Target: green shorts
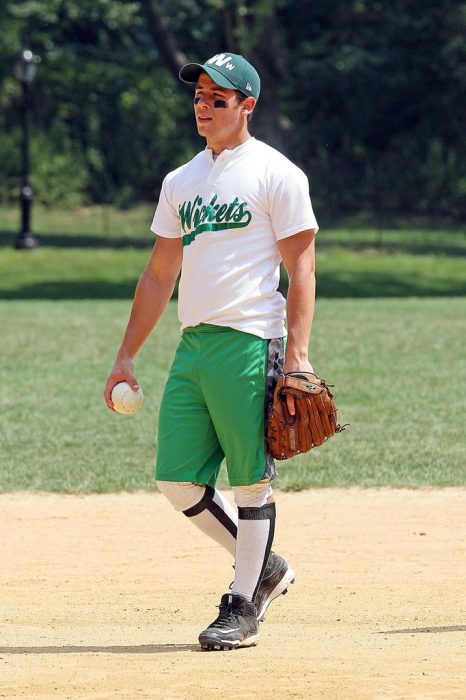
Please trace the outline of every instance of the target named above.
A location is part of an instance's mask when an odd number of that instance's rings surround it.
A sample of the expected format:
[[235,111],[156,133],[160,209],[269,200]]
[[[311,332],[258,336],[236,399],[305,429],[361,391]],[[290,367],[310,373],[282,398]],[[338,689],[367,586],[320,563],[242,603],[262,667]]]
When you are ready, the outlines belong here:
[[167,381],[161,405],[158,432],[156,479],[164,481],[184,481],[214,485],[222,462],[225,457],[230,486],[248,485],[275,476],[275,465],[266,450],[264,429],[267,406],[272,397],[275,383],[283,367],[283,354],[284,338],[265,340],[253,335],[225,327],[204,324],[184,330]]

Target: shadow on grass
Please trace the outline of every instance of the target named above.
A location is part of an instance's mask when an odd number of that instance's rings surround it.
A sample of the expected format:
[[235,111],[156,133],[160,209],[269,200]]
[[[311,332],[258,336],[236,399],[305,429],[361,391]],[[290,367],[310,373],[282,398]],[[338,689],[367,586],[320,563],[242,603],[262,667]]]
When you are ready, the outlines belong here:
[[394,273],[365,270],[363,271],[356,271],[349,276],[345,270],[341,276],[335,271],[329,274],[321,273],[317,275],[317,290],[320,297],[334,298],[349,297],[361,298],[370,297],[409,297],[466,296],[466,276],[462,280],[443,278],[433,280],[429,277],[398,275],[395,270]]
[[[317,286],[319,298],[430,297],[437,296],[466,297],[466,275],[464,280],[439,279],[434,281],[417,277],[402,277],[385,273],[366,271],[355,272],[349,279],[346,272],[344,278],[335,273],[330,274],[320,273],[318,277]],[[137,278],[126,280],[119,282],[111,282],[98,279],[86,281],[81,280],[71,281],[48,281],[26,284],[14,290],[0,290],[0,300],[25,300],[29,299],[48,300],[113,299],[131,299],[134,294]],[[286,294],[286,283],[283,279],[279,289]]]
[[[95,234],[69,233],[46,234],[34,233],[41,246],[47,247],[66,248],[74,248],[119,249],[125,248],[144,249],[149,249],[153,247],[154,240],[150,232],[145,238],[127,237],[113,237]],[[0,231],[0,247],[13,247],[17,234],[10,231]]]
[[[445,255],[455,257],[466,257],[466,237],[464,243],[457,237],[450,241],[446,235],[444,239],[429,240],[427,232],[425,240],[410,240],[409,236],[395,241],[376,241],[374,237],[360,238],[354,242],[349,239],[333,238],[331,233],[326,237],[324,233],[319,238],[319,250],[329,250],[335,248],[340,248],[354,252],[361,252],[374,251],[387,254],[404,253],[415,255]],[[114,236],[94,233],[90,234],[72,233],[34,234],[41,246],[60,248],[79,248],[86,249],[91,248],[116,250],[124,248],[145,249],[152,248],[154,240],[149,231],[146,237]],[[3,230],[0,233],[0,247],[13,247],[18,232]]]
[[45,300],[70,300],[115,299],[129,299],[133,297],[137,281],[136,277],[133,281],[125,280],[121,282],[109,282],[98,279],[86,281],[48,281],[26,284],[14,290],[0,290],[0,300],[26,300],[30,299]]
[[452,242],[407,242],[401,241],[378,244],[372,240],[362,241],[354,242],[356,243],[320,239],[319,244],[320,250],[329,250],[333,248],[339,248],[351,251],[357,253],[366,253],[369,251],[374,251],[378,253],[389,254],[404,253],[423,256],[430,255],[444,255],[454,257],[466,257],[466,244],[462,245]]

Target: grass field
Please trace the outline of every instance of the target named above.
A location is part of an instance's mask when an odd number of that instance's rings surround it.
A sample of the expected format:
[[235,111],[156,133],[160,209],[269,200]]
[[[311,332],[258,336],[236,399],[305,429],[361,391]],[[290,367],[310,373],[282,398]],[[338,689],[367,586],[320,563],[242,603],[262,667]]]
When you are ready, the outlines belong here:
[[[318,300],[310,357],[318,371],[335,383],[341,421],[352,423],[348,430],[309,454],[282,464],[277,486],[286,490],[314,486],[441,486],[466,484],[464,429],[466,366],[464,347],[465,298],[411,299]],[[35,490],[78,492],[153,488],[153,466],[155,454],[155,429],[162,388],[179,334],[174,302],[140,355],[136,373],[145,390],[146,402],[141,413],[129,417],[112,414],[103,403],[102,390],[131,307],[129,300],[83,300],[79,301],[25,300],[0,302],[3,354],[0,401],[2,420],[0,491]]]
[[[0,300],[29,299],[59,300],[66,299],[127,299],[131,297],[137,280],[147,261],[150,250],[127,248],[117,250],[82,248],[73,249],[45,248],[26,253],[8,248],[0,249]],[[317,250],[318,266],[317,278],[319,297],[335,298],[356,297],[397,297],[466,296],[466,262],[464,257],[414,256],[408,253],[384,254],[363,254],[350,250],[340,248],[333,250]]]
[[[153,206],[147,205],[125,212],[119,212],[110,208],[93,207],[67,212],[37,208],[34,215],[34,230],[43,245],[39,250],[26,252],[13,250],[18,212],[12,209],[0,209],[0,299],[8,300],[23,299],[128,299],[147,260],[153,241],[149,228]],[[318,293],[320,298],[434,296],[466,296],[466,236],[464,231],[437,230],[433,231],[356,229],[327,229],[323,227],[317,238],[318,276]]]
[[[69,212],[34,207],[33,229],[42,243],[41,249],[25,252],[12,249],[18,225],[18,208],[0,208],[0,318],[3,346],[0,404],[3,411],[0,490],[105,491],[152,488],[156,425],[161,392],[179,334],[174,303],[140,356],[137,374],[148,398],[141,414],[125,417],[108,412],[100,396],[127,318],[135,284],[147,260],[153,240],[149,230],[153,207],[149,204],[124,212],[108,207],[82,208]],[[462,485],[466,483],[463,417],[466,403],[465,390],[464,320],[466,313],[466,236],[463,230],[372,229],[355,227],[326,229],[324,225],[318,237],[318,302],[310,356],[318,371],[335,383],[342,422],[350,422],[352,427],[319,450],[281,465],[278,486],[291,490],[309,486],[386,485]]]
[[[149,226],[153,216],[155,204],[147,203],[128,210],[119,210],[109,206],[80,207],[73,210],[50,209],[34,204],[32,227],[43,245],[64,248],[74,247],[115,248],[130,246],[141,248],[150,246]],[[373,227],[364,222],[352,221],[347,227],[328,225],[321,220],[320,246],[341,246],[364,251],[369,250],[390,253],[402,252],[415,254],[466,255],[466,231],[464,227],[432,227],[430,221],[424,221],[420,227],[416,222],[405,222],[400,226]],[[19,212],[17,206],[4,207],[0,208],[0,246],[12,245],[19,226]]]

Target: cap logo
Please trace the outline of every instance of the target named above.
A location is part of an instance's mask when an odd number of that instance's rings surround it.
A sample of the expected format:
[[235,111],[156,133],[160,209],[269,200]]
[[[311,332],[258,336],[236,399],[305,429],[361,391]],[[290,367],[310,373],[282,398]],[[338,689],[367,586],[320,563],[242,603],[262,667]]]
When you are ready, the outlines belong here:
[[252,88],[250,84],[249,85],[249,81],[246,86],[246,90],[251,91],[252,91]]
[[232,56],[225,56],[225,54],[217,54],[211,58],[205,63],[210,64],[214,64],[220,67],[226,66],[229,70],[233,70],[235,65],[227,62],[232,60]]

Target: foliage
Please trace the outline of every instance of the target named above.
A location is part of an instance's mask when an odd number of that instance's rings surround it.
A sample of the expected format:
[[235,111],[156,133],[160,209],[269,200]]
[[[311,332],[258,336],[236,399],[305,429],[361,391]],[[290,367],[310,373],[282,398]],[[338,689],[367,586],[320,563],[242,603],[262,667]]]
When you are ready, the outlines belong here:
[[253,57],[263,75],[263,92],[251,127],[258,136],[278,145],[309,173],[314,201],[320,220],[367,210],[378,223],[402,213],[463,222],[466,212],[465,103],[466,75],[466,3],[458,0],[424,0],[421,10],[416,0],[323,0],[318,3],[282,0],[166,0],[151,3],[162,18],[173,56],[159,44],[148,26],[149,0],[8,0],[0,6],[0,158],[0,202],[17,196],[19,180],[20,136],[18,129],[19,88],[11,76],[11,59],[25,40],[43,57],[34,86],[33,179],[37,199],[50,204],[63,199],[126,204],[155,199],[164,174],[192,156],[202,145],[192,123],[189,94],[175,78],[177,56],[202,61],[210,53],[229,47]]
[[350,2],[303,3],[300,13],[283,13],[287,32],[294,37],[300,51],[299,59],[290,64],[292,75],[286,86],[286,104],[290,104],[296,123],[305,123],[307,128],[295,130],[296,140],[303,152],[305,165],[312,174],[313,189],[324,204],[333,210],[354,211],[356,193],[363,206],[381,216],[394,212],[407,211],[461,219],[465,213],[465,161],[460,157],[465,145],[465,101],[459,98],[466,86],[464,29],[466,21],[466,4],[448,0],[429,0],[422,3],[422,13],[417,2],[403,0],[374,3],[357,0]]
[[[157,63],[153,48],[143,31],[142,20],[136,16],[137,4],[102,0],[95,2],[44,2],[9,3],[18,28],[23,18],[23,33],[34,37],[33,48],[42,58],[34,88],[34,131],[33,135],[35,192],[38,200],[52,205],[64,194],[60,191],[51,194],[51,184],[69,190],[95,202],[114,202],[123,205],[142,200],[154,200],[160,180],[153,172],[166,171],[195,153],[189,141],[192,128],[177,133],[187,107],[179,93],[173,89],[172,79]],[[15,126],[20,93],[5,70],[0,78],[11,96],[4,118],[4,124],[15,130],[16,156],[9,171],[0,174],[1,192],[15,196],[18,187],[19,135]],[[65,159],[68,163],[68,178],[53,180],[54,173],[62,171]],[[50,167],[51,150],[60,159]],[[40,165],[40,160],[48,160],[49,164]],[[174,114],[180,115],[178,121],[173,119]],[[19,28],[16,39],[19,46]],[[52,169],[52,182],[48,178]],[[10,47],[16,42],[10,39]]]

